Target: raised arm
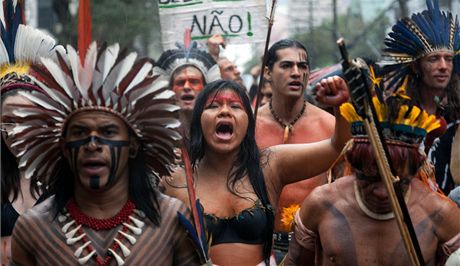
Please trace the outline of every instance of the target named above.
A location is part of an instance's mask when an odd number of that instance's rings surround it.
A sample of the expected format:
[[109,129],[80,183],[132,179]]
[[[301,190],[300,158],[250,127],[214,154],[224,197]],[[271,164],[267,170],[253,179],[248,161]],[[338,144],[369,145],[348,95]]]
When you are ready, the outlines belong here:
[[272,147],[269,159],[270,163],[268,165],[270,171],[266,171],[268,176],[272,182],[281,186],[315,176],[327,170],[335,160],[350,137],[349,123],[341,117],[339,110],[339,106],[348,100],[348,88],[345,81],[337,75],[323,80],[315,87],[317,100],[323,104],[334,107],[334,111],[336,118],[335,131],[333,136],[329,139],[315,143],[303,144],[280,145]]

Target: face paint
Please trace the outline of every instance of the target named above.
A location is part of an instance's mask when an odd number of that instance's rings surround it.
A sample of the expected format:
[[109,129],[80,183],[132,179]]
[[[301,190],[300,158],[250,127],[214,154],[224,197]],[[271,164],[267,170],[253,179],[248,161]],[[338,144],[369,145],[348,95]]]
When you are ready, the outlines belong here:
[[200,71],[194,67],[190,66],[179,71],[178,73],[174,74],[174,77],[172,83],[172,88],[175,93],[182,93],[184,89],[191,89],[194,91],[198,92],[202,90],[204,86],[203,81],[204,79]]
[[228,104],[226,105],[236,104],[241,105],[239,106],[244,107],[243,103],[241,99],[238,94],[233,91],[229,90],[226,90],[218,92],[216,94],[209,96],[206,102],[205,106],[207,107],[214,103],[221,105]]
[[[109,186],[116,181],[116,175],[117,171],[122,147],[126,147],[129,146],[130,141],[119,141],[109,140],[101,138],[95,136],[91,136],[85,139],[74,141],[66,143],[65,147],[69,150],[70,156],[70,163],[73,171],[78,178],[79,174],[79,170],[77,165],[78,161],[78,155],[81,147],[88,144],[93,143],[96,145],[107,145],[110,150],[111,159],[110,170],[107,183],[106,183],[105,187]],[[99,188],[100,184],[100,176],[90,176],[90,187],[95,189]]]
[[100,183],[100,177],[97,175],[95,175],[90,177],[90,187],[93,189],[99,189]]
[[303,72],[302,75],[302,82],[304,87],[306,87],[308,83],[308,66],[308,61],[306,53],[300,52],[299,55],[299,62],[305,62],[307,70],[307,71]]

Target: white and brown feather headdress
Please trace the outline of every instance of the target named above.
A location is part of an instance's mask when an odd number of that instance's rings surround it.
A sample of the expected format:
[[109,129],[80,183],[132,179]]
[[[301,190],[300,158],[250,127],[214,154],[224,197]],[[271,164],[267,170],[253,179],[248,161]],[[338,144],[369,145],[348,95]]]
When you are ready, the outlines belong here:
[[1,37],[0,44],[0,87],[2,96],[9,92],[19,88],[31,91],[37,90],[36,86],[32,84],[27,74],[30,68],[30,64],[39,62],[41,57],[46,57],[55,58],[56,50],[65,50],[62,46],[58,45],[54,39],[50,36],[41,31],[30,26],[24,25],[23,10],[24,1],[2,1],[3,19],[0,24],[0,33]]
[[158,175],[164,175],[170,173],[170,166],[175,157],[173,148],[181,137],[176,131],[180,124],[176,117],[179,108],[174,104],[174,93],[166,88],[167,81],[161,81],[151,74],[153,66],[149,59],[143,59],[136,61],[137,54],[120,51],[118,43],[110,46],[102,45],[98,50],[95,41],[88,48],[83,64],[81,62],[78,54],[73,47],[67,45],[67,53],[57,52],[57,62],[43,57],[40,65],[32,65],[33,71],[31,78],[44,92],[44,94],[22,94],[35,104],[35,106],[25,106],[13,112],[14,118],[17,123],[11,135],[14,141],[13,145],[20,150],[20,157],[19,168],[25,170],[26,178],[33,178],[47,184],[46,178],[61,165],[63,158],[60,144],[68,121],[75,114],[84,111],[96,110],[108,112],[122,119],[138,138],[142,145],[146,163],[147,169]]
[[196,42],[192,42],[189,46],[180,46],[176,49],[173,49],[163,52],[157,62],[157,65],[153,71],[169,81],[174,72],[181,67],[186,66],[192,66],[198,69],[202,74],[206,83],[212,82],[221,78],[220,70],[218,65],[212,57],[206,52],[198,49]]

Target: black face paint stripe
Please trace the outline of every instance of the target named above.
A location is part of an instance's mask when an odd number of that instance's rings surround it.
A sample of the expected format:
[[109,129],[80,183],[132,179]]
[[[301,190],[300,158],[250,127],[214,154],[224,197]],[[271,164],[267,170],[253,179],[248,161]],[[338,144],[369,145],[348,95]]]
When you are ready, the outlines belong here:
[[79,147],[77,148],[68,149],[70,150],[71,158],[71,163],[74,171],[78,176],[77,160],[80,148]]
[[111,156],[111,167],[109,175],[109,178],[106,186],[111,184],[111,183],[115,182],[117,169],[118,169],[119,160],[121,152],[122,147],[112,147],[110,148]]
[[[116,181],[115,180],[122,148],[123,147],[129,146],[130,142],[128,141],[109,140],[97,137],[98,136],[91,136],[87,138],[80,140],[65,143],[65,147],[70,150],[71,158],[71,162],[74,168],[74,171],[77,177],[78,174],[77,162],[79,151],[82,146],[87,144],[91,142],[95,142],[99,144],[109,146],[111,155],[111,166],[109,175],[106,187]],[[90,176],[90,187],[96,189],[100,187],[100,176]]]
[[93,141],[103,145],[107,145],[111,147],[119,147],[128,146],[130,142],[128,141],[113,140],[109,140],[93,136],[88,137],[88,138],[80,140],[68,142],[65,144],[66,148],[78,148]]
[[100,186],[100,177],[97,175],[95,175],[90,177],[90,188],[94,189],[98,189]]

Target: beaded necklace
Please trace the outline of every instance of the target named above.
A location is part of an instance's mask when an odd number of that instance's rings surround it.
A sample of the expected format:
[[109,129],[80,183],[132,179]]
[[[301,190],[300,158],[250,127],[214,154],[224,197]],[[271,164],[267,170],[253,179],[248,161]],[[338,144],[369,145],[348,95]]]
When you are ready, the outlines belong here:
[[[130,249],[125,245],[129,244],[134,245],[137,238],[129,234],[130,231],[139,237],[142,233],[143,222],[132,215],[135,213],[141,218],[145,218],[145,213],[135,209],[135,204],[129,200],[115,216],[107,219],[97,219],[86,215],[79,209],[74,200],[71,200],[66,204],[65,213],[58,216],[58,220],[63,223],[62,230],[66,238],[66,242],[69,246],[81,242],[81,246],[77,248],[74,254],[80,264],[86,264],[92,257],[98,265],[103,266],[108,265],[113,257],[119,266],[124,264],[123,257],[116,253],[119,248],[125,258],[130,255]],[[114,238],[112,246],[108,250],[107,255],[104,259],[98,256],[95,249],[91,245],[91,241],[88,240],[85,233],[82,228],[83,226],[96,231],[103,230],[109,230],[115,228],[120,225],[123,225]],[[80,257],[83,253],[85,249],[87,255]],[[125,238],[128,242],[122,243]]]
[[289,133],[293,131],[293,127],[294,125],[300,118],[304,113],[306,108],[306,102],[304,101],[302,108],[300,112],[292,121],[288,123],[284,123],[283,121],[275,112],[272,105],[272,100],[270,100],[269,104],[269,108],[272,115],[277,122],[284,128],[283,143],[287,143],[286,142],[289,136]]

